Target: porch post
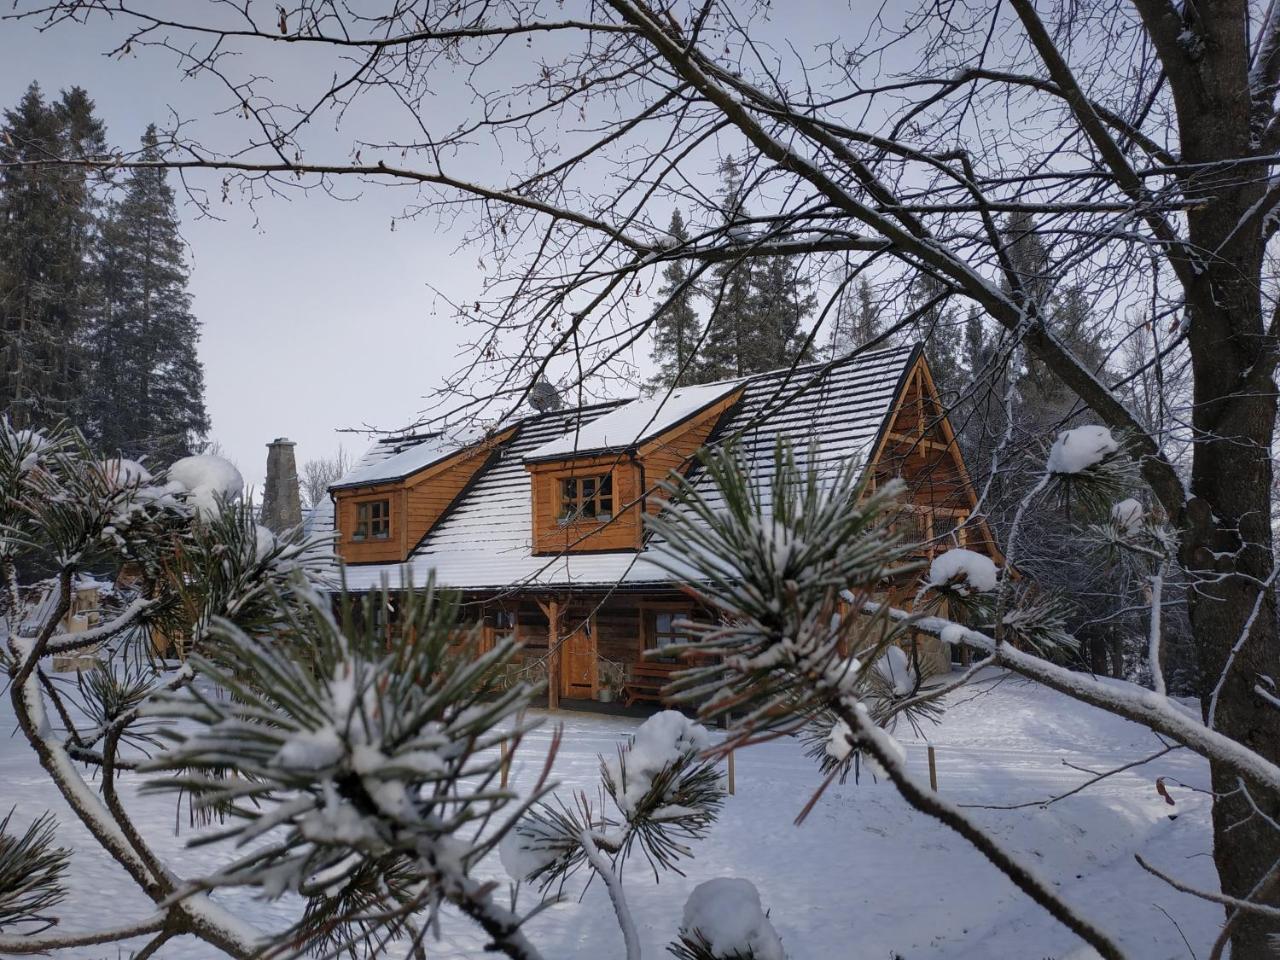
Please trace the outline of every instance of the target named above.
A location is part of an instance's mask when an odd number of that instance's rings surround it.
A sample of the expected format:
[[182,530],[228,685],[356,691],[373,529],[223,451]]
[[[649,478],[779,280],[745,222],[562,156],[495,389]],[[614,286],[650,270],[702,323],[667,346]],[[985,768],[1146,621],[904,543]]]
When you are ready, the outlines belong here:
[[551,599],[548,610],[548,647],[549,651],[548,664],[548,683],[547,688],[549,709],[555,710],[559,709],[560,691],[561,657],[559,630],[559,607],[558,600]]

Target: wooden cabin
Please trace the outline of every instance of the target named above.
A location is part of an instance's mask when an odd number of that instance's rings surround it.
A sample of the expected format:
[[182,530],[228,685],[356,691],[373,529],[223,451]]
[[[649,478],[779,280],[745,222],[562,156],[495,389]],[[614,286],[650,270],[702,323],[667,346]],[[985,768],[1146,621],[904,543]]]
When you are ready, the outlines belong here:
[[[458,590],[488,639],[514,634],[524,648],[523,670],[548,681],[549,701],[597,699],[605,689],[624,700],[654,700],[670,669],[657,651],[681,640],[679,621],[705,616],[655,563],[642,516],[664,508],[659,482],[672,471],[689,473],[702,446],[735,436],[748,467],[767,482],[776,440],[785,437],[797,451],[814,446],[819,463],[865,462],[873,485],[901,475],[910,489],[901,520],[930,552],[960,545],[999,557],[990,532],[982,518],[970,518],[977,499],[921,349],[916,347],[881,350],[837,362],[675,390],[669,395],[530,414],[491,434],[456,437],[440,434],[389,437],[377,443],[351,472],[330,488],[331,502],[308,519],[312,533],[333,532],[348,589],[358,592],[401,583],[406,562],[416,586],[433,571],[439,584]],[[939,669],[949,666],[949,653],[934,640],[923,651]],[[908,602],[915,585],[894,589],[895,602]]]

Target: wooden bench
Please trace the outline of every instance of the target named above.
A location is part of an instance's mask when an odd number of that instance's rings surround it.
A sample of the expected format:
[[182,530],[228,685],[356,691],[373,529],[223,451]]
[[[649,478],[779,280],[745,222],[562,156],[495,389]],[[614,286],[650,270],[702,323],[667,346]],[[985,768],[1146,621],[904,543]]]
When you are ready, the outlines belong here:
[[656,661],[640,661],[630,666],[629,675],[624,685],[624,706],[630,706],[639,701],[659,702],[661,698],[661,690],[671,682],[672,673],[682,668],[680,663]]

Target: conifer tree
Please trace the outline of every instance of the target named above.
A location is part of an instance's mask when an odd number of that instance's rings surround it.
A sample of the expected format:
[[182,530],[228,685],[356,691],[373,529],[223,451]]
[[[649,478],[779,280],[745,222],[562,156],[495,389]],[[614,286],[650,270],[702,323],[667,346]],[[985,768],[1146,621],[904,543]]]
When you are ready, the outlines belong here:
[[90,263],[95,243],[96,201],[89,172],[73,166],[17,166],[15,162],[101,155],[105,150],[105,131],[94,115],[94,104],[80,87],[64,91],[57,102],[46,101],[38,85],[33,82],[16,108],[5,112],[0,137],[0,253],[0,403],[15,423],[41,425],[75,414],[83,386],[82,346],[91,279]]
[[[806,338],[802,322],[812,313],[817,299],[809,291],[810,283],[799,275],[796,261],[788,257],[753,257],[749,253],[716,269],[711,312],[699,376],[701,382],[744,376],[788,366],[801,356]],[[731,157],[722,163],[725,230],[742,243],[751,236],[742,224],[747,218],[744,202],[745,189],[740,168]]]
[[745,342],[741,364],[744,373],[764,372],[811,359],[811,351],[805,348],[807,333],[803,328],[804,322],[812,313],[817,300],[809,290],[810,282],[799,275],[797,264],[790,257],[774,256],[766,259],[754,269],[749,315],[756,334]]
[[[695,356],[700,335],[700,322],[693,305],[694,292],[689,283],[689,268],[683,260],[673,260],[663,271],[664,282],[658,293],[660,302],[667,303],[654,325],[654,342],[651,356],[658,367],[658,372],[653,381],[659,387],[683,386],[699,382],[700,367]],[[674,246],[689,242],[689,233],[678,209],[673,212],[669,227],[669,233]]]
[[843,356],[871,342],[880,334],[882,326],[880,305],[876,302],[874,293],[866,277],[862,277],[855,287],[846,287],[839,300],[828,346],[829,357],[833,359]]
[[[751,309],[754,263],[749,257],[721,264],[714,272],[715,282],[711,293],[712,309],[704,344],[699,382],[710,382],[744,375],[748,370],[743,362],[748,340],[752,336]],[[724,217],[727,231],[742,234],[742,228],[734,226],[747,217],[743,204],[743,185],[740,167],[730,157],[722,163],[720,171],[724,181]]]
[[[163,169],[143,167],[131,172],[123,198],[111,207],[103,231],[103,252],[99,273],[101,296],[93,332],[93,376],[87,404],[95,438],[104,450],[166,461],[189,454],[210,426],[204,404],[203,369],[195,351],[200,334],[187,289],[188,274],[172,190]],[[143,136],[142,161],[158,161],[162,155],[153,125]]]

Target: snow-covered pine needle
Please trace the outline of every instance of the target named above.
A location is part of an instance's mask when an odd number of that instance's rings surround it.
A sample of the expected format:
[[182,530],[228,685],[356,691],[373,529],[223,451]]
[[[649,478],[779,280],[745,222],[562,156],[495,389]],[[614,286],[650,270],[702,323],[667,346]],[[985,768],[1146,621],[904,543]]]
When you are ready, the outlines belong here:
[[19,836],[9,830],[13,812],[12,808],[0,823],[0,931],[11,932],[18,930],[27,935],[35,934],[58,922],[47,913],[66,897],[64,879],[70,858],[70,851],[55,846],[56,824],[51,814],[42,814]]
[[504,686],[503,671],[517,649],[509,640],[482,651],[477,633],[459,628],[457,599],[430,586],[400,594],[396,640],[390,643],[374,612],[390,596],[379,592],[339,623],[321,597],[308,601],[279,637],[251,635],[225,620],[213,623],[216,657],[193,656],[194,666],[228,695],[211,694],[199,687],[158,696],[149,713],[186,722],[165,732],[173,746],[143,765],[144,771],[166,775],[146,783],[146,789],[180,791],[226,811],[229,825],[199,837],[200,844],[228,840],[246,847],[275,830],[284,840],[253,848],[231,867],[203,880],[202,886],[253,886],[272,898],[291,890],[309,900],[303,917],[275,940],[271,956],[296,956],[313,949],[323,956],[359,943],[376,955],[392,940],[410,933],[416,916],[433,918],[442,904],[451,903],[479,920],[514,956],[533,957],[515,918],[492,902],[487,887],[471,878],[472,869],[498,842],[523,805],[499,785],[501,740],[516,743],[529,726],[521,717],[534,691],[525,685]]

